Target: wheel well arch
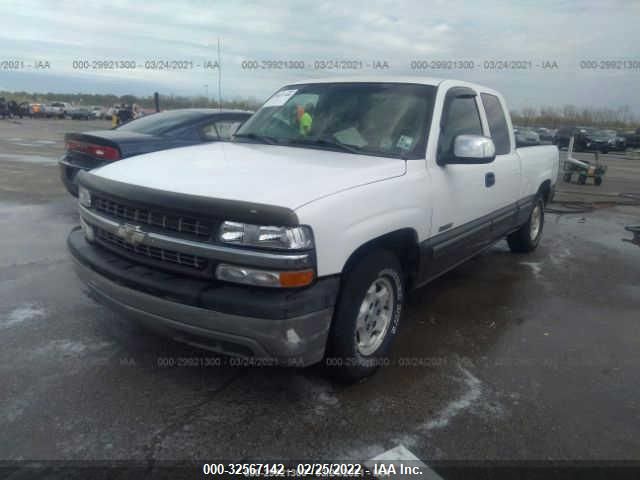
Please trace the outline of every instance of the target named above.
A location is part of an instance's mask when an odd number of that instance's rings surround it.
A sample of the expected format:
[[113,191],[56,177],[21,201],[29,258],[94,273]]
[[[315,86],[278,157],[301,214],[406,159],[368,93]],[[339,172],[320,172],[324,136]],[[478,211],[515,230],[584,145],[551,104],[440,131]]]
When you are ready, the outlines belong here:
[[343,275],[347,272],[363,257],[372,250],[378,249],[382,249],[390,251],[396,255],[403,269],[408,287],[416,280],[419,268],[419,249],[418,234],[416,230],[412,228],[403,228],[382,235],[370,240],[356,248],[348,258],[343,267],[342,272]]
[[551,180],[547,179],[548,180],[543,181],[539,188],[538,189],[537,193],[541,196],[545,204],[546,205],[551,199]]

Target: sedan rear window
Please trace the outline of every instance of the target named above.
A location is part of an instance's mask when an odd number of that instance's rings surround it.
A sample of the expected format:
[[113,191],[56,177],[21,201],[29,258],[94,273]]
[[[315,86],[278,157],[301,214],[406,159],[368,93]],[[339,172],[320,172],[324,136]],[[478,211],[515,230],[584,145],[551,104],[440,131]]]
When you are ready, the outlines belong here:
[[194,111],[176,110],[157,113],[130,122],[118,127],[118,130],[122,130],[151,135],[161,135],[175,128],[205,116],[202,112]]

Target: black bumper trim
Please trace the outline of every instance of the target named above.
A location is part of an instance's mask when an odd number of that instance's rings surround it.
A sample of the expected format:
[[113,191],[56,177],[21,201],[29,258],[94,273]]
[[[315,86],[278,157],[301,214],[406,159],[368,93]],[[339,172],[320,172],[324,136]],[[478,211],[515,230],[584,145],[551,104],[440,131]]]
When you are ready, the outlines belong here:
[[263,289],[255,287],[237,286],[213,280],[201,280],[181,275],[164,272],[135,263],[100,247],[87,242],[82,231],[77,226],[68,236],[67,243],[72,256],[82,265],[121,285],[172,301],[232,315],[256,317],[268,319],[288,319],[333,307],[336,301],[339,287],[339,276],[334,276],[318,279],[312,286],[302,289],[286,290]]

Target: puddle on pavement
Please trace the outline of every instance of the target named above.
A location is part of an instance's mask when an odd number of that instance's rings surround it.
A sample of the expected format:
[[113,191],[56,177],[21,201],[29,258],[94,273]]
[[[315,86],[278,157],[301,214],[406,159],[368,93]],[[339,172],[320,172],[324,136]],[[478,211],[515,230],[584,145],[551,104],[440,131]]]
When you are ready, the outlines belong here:
[[52,157],[47,157],[38,155],[20,154],[10,154],[0,153],[0,160],[3,159],[10,161],[28,163],[32,163],[46,165],[57,165],[57,159]]

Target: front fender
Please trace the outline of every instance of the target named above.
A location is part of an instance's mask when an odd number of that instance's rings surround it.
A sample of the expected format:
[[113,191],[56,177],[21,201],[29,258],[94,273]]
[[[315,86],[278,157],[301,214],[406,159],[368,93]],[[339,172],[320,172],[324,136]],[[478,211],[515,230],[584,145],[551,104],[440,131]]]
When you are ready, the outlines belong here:
[[427,194],[423,179],[410,179],[406,176],[375,183],[337,193],[306,205],[296,210],[300,223],[312,226],[316,248],[318,277],[341,273],[349,257],[362,245],[376,238],[395,231],[409,228],[416,231],[418,239],[426,238],[430,227],[431,211],[427,206]]

